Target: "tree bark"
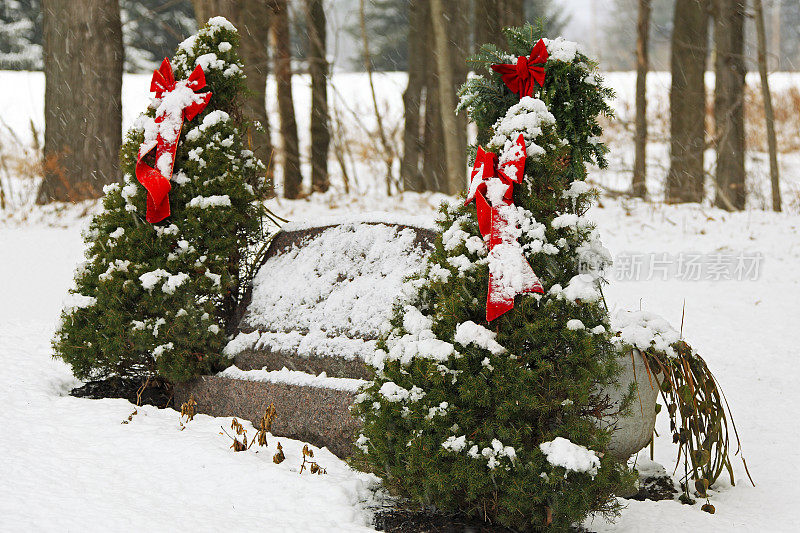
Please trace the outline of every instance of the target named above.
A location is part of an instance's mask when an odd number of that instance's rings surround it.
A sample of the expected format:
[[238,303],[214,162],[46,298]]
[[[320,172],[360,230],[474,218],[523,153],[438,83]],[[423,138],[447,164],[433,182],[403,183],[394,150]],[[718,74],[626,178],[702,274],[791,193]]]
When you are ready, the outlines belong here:
[[322,0],[305,0],[309,44],[308,53],[309,70],[311,81],[312,102],[311,117],[311,144],[312,190],[323,192],[329,189],[328,163],[328,153],[330,142],[330,138],[327,89],[329,70],[326,54],[326,18],[323,6]]
[[715,74],[715,131],[717,154],[715,205],[728,210],[741,210],[745,208],[744,133],[744,98],[745,76],[744,53],[744,24],[745,2],[741,0],[716,0],[714,36],[716,48]]
[[[470,25],[469,0],[452,0],[445,3],[445,17],[450,23],[449,27],[450,45],[450,58],[454,75],[452,90],[454,101],[454,109],[458,102],[458,91],[466,80],[469,70],[466,59],[470,54],[470,46],[469,31]],[[466,160],[468,144],[467,128],[468,124],[466,113],[455,114],[457,148],[460,174],[455,175],[456,181],[456,193],[460,192],[468,186],[467,162]]]
[[771,48],[773,51],[773,71],[780,71],[782,67],[781,26],[781,6],[782,0],[773,0],[771,12]]
[[404,111],[404,134],[403,141],[404,149],[400,169],[400,173],[404,191],[422,192],[425,188],[424,180],[419,168],[421,148],[420,116],[422,95],[425,79],[426,60],[424,35],[426,22],[428,18],[427,2],[423,0],[411,0],[408,7],[409,11],[409,30],[408,45],[409,49],[408,66],[408,81],[406,89],[403,95]]
[[674,13],[674,27],[671,46],[671,68],[672,76],[670,96],[670,167],[666,181],[665,200],[669,203],[702,202],[704,194],[704,168],[706,100],[705,73],[708,50],[708,36],[709,16],[707,0],[677,0]]
[[[239,31],[241,42],[241,56],[243,61],[247,87],[249,94],[243,103],[243,111],[247,119],[254,124],[247,131],[248,146],[267,167],[267,182],[273,184],[273,148],[271,140],[271,128],[266,103],[266,85],[269,72],[269,54],[268,45],[269,37],[270,11],[265,0],[238,0],[235,20],[231,20]],[[262,128],[255,127],[258,122]]]
[[651,7],[651,0],[639,0],[637,30],[637,72],[635,104],[636,108],[635,127],[635,153],[632,186],[632,192],[635,197],[645,198],[647,193],[646,184],[646,146],[647,142],[646,91],[646,83],[649,66],[648,56],[649,30]]
[[475,16],[474,33],[474,40],[476,49],[484,44],[491,43],[500,47],[504,45],[505,41],[501,31],[504,18],[501,12],[501,7],[504,0],[474,0],[474,12]]
[[204,26],[211,17],[218,16],[222,16],[228,19],[235,25],[236,11],[238,9],[237,0],[192,0],[195,13],[195,18],[197,22],[198,28]]
[[280,130],[282,141],[283,181],[284,194],[286,198],[293,199],[299,197],[302,183],[302,176],[300,166],[298,136],[292,93],[292,80],[290,42],[290,33],[287,0],[269,0],[269,6],[271,10],[271,41],[274,57],[274,70],[277,88],[277,98],[280,120]]
[[450,55],[450,44],[446,29],[442,0],[431,0],[431,17],[434,29],[434,46],[436,50],[436,62],[440,81],[439,102],[445,150],[445,161],[447,172],[447,193],[456,195],[463,185],[463,161],[458,149],[459,144],[457,124],[455,113],[455,96],[452,91],[454,84],[455,74]]
[[513,26],[522,26],[526,21],[525,15],[524,0],[501,0],[500,10],[501,14],[501,28]]
[[121,93],[124,55],[119,5],[117,0],[43,0],[43,24],[45,87],[45,121],[44,176],[36,200],[41,204],[53,201],[77,201],[101,196],[103,185],[118,181],[118,159],[122,141],[121,120],[122,116]]
[[767,64],[767,50],[765,25],[762,0],[753,0],[758,46],[758,63],[761,82],[762,97],[764,105],[770,168],[773,210],[777,212],[782,211],[776,140],[774,121],[774,114],[771,95],[768,81]]
[[364,65],[368,78],[373,108],[377,124],[378,133],[380,140],[386,167],[386,192],[389,197],[392,193],[392,185],[393,153],[387,139],[385,132],[381,113],[377,101],[376,91],[373,80],[371,54],[369,48],[368,32],[366,22],[366,15],[365,0],[360,0],[359,5],[359,16],[362,41],[362,46]]
[[428,64],[428,73],[426,82],[425,105],[425,112],[423,160],[423,174],[425,182],[425,189],[434,191],[447,193],[448,189],[446,160],[443,156],[444,152],[444,144],[442,122],[440,113],[439,94],[440,79],[438,77],[433,50],[433,47],[429,47]]
[[[270,126],[266,105],[266,83],[269,71],[269,55],[268,48],[270,11],[266,0],[192,0],[198,27],[204,26],[210,17],[222,16],[228,19],[238,30],[240,37],[240,55],[244,63],[248,96],[243,102],[243,112],[248,121],[253,123],[247,132],[248,147],[267,167],[267,180],[271,185],[273,176],[272,165],[273,149],[271,141]],[[260,124],[264,131],[256,127],[255,122]]]

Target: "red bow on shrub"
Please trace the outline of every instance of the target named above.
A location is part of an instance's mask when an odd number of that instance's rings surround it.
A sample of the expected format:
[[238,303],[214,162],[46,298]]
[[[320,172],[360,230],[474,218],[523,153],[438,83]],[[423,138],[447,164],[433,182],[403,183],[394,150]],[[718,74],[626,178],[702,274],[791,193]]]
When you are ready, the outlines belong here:
[[548,52],[544,42],[541,38],[533,48],[529,57],[522,56],[518,57],[516,64],[495,64],[491,65],[492,69],[501,74],[502,79],[512,92],[518,94],[521,98],[524,96],[533,96],[533,91],[536,83],[542,87],[545,79],[545,71],[543,67],[548,58]]
[[[146,220],[151,223],[156,223],[170,216],[170,210],[168,194],[171,189],[170,179],[172,174],[178,142],[184,118],[190,121],[206,107],[212,95],[210,92],[195,94],[196,91],[203,89],[206,85],[203,69],[198,65],[187,80],[176,82],[169,61],[165,58],[158,70],[154,71],[150,88],[161,101],[156,112],[155,129],[145,128],[145,138],[137,154],[136,177],[147,191],[147,205]],[[143,158],[151,152],[155,147],[155,169],[143,162]]]
[[513,231],[509,231],[511,222],[505,217],[501,208],[513,205],[513,184],[522,182],[526,157],[526,147],[523,135],[521,133],[516,142],[503,154],[502,161],[498,162],[498,156],[479,147],[471,174],[471,179],[465,205],[475,200],[479,229],[485,240],[488,236],[489,264],[489,283],[486,307],[486,319],[490,322],[513,308],[515,295],[525,293],[543,293],[543,287],[524,256]]

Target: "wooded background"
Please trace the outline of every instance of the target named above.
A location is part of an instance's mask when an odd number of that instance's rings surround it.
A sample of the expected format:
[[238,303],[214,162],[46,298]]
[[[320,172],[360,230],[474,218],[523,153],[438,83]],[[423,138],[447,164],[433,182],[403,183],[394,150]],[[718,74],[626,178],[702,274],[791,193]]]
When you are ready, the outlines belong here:
[[[240,30],[250,96],[242,110],[256,125],[247,133],[255,153],[281,178],[278,194],[291,199],[330,188],[329,163],[338,164],[347,184],[347,171],[338,154],[334,111],[329,106],[331,69],[364,71],[373,90],[371,106],[375,121],[376,157],[384,168],[386,194],[402,191],[438,191],[455,195],[465,188],[468,132],[465,116],[455,114],[456,92],[469,73],[465,60],[483,42],[503,44],[501,27],[539,20],[550,38],[559,35],[569,21],[562,3],[554,0],[347,0],[339,3],[326,0],[9,0],[0,5],[0,69],[43,69],[46,75],[44,144],[39,202],[74,201],[100,196],[104,184],[120,180],[116,156],[121,144],[121,72],[140,72],[155,68],[162,57],[171,57],[177,44],[213,15],[223,15]],[[745,208],[745,72],[761,68],[763,105],[769,144],[774,210],[781,206],[772,106],[766,72],[800,67],[800,2],[782,0],[644,0],[613,0],[591,5],[593,17],[603,8],[603,31],[587,35],[587,47],[599,60],[601,69],[637,70],[634,164],[628,194],[648,198],[646,154],[648,133],[645,80],[654,65],[671,70],[670,111],[670,163],[663,199],[668,202],[698,202],[706,198],[707,181],[714,180],[714,204],[729,210]],[[392,126],[385,122],[374,86],[375,71],[407,71],[401,144],[393,142]],[[341,51],[331,49],[330,17],[346,10],[347,53],[338,65],[330,63]],[[291,80],[298,73],[309,73],[312,95],[310,109],[296,109]],[[296,113],[310,114],[310,153],[301,155]],[[269,75],[275,77],[278,122],[271,124],[265,103],[265,89]],[[704,72],[715,71],[716,82],[709,102]],[[714,176],[707,176],[706,149],[714,148]],[[304,177],[301,160],[310,161],[310,175]],[[712,120],[706,120],[706,105],[713,106]]]

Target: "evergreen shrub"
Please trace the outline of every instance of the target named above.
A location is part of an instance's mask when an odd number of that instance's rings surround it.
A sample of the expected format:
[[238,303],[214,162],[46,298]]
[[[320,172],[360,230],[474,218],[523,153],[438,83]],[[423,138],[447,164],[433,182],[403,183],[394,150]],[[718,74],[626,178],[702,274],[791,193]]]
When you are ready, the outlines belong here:
[[[137,153],[148,128],[152,129],[159,99],[155,99],[127,133],[121,153],[123,183],[106,186],[102,211],[92,219],[84,233],[86,260],[79,268],[54,341],[55,355],[69,364],[79,379],[98,379],[113,376],[144,378],[158,376],[177,383],[224,366],[222,350],[233,327],[233,315],[256,260],[258,245],[263,242],[265,216],[269,215],[262,201],[267,187],[264,164],[255,158],[244,136],[247,125],[240,109],[245,89],[243,66],[238,53],[239,37],[235,28],[224,18],[214,17],[194,36],[180,44],[172,63],[176,80],[186,80],[197,65],[202,65],[211,99],[203,111],[191,121],[185,119],[179,140],[169,195],[171,216],[154,225],[145,220],[146,192],[135,176]],[[147,162],[155,166],[152,153]]]
[[516,62],[517,56],[528,55],[539,38],[537,29],[527,26],[506,30],[508,53],[486,44],[472,61],[482,72],[470,78],[462,89],[460,107],[478,127],[478,144],[501,157],[521,133],[528,147],[523,181],[514,187],[513,206],[501,208],[513,226],[524,254],[543,285],[544,293],[517,296],[514,308],[488,324],[485,317],[490,254],[478,226],[474,204],[464,205],[464,199],[441,208],[435,249],[423,271],[407,281],[404,294],[371,362],[375,377],[358,397],[353,410],[364,422],[354,461],[375,471],[393,492],[426,506],[460,511],[521,530],[568,529],[593,512],[614,514],[620,509],[614,494],[629,488],[635,473],[605,452],[611,433],[596,422],[609,405],[600,389],[615,385],[620,351],[614,342],[600,288],[601,272],[610,258],[585,215],[596,194],[584,181],[589,160],[604,166],[606,149],[599,141],[598,115],[611,113],[607,100],[613,93],[603,85],[596,66],[575,44],[561,39],[545,40],[549,53],[544,84],[533,98],[512,94],[490,64]]

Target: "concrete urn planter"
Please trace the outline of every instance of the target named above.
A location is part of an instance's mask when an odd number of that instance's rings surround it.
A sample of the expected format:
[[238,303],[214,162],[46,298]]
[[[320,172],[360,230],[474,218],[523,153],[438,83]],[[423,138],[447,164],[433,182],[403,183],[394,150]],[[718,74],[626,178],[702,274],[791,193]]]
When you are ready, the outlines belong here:
[[[621,355],[619,361],[621,368],[617,385],[603,389],[603,393],[608,395],[611,406],[599,423],[600,427],[613,427],[613,432],[608,452],[619,460],[626,460],[649,444],[652,438],[656,417],[656,407],[659,390],[659,383],[655,374],[648,374],[643,357],[637,349],[632,352]],[[629,389],[631,383],[635,383],[637,388],[629,409],[623,416],[618,414],[622,402]]]

